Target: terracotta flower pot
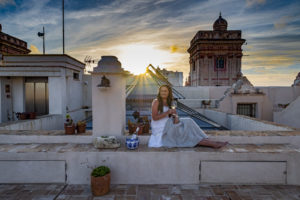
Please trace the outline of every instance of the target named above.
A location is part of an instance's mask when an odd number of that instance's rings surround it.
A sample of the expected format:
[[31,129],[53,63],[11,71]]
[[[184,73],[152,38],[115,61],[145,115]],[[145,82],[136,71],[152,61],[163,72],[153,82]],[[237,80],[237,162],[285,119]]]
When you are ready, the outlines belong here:
[[149,133],[150,125],[149,123],[146,123],[143,128],[143,133],[147,133],[145,134]]
[[139,129],[138,131],[138,135],[142,135],[143,133],[144,125],[138,125]]
[[36,112],[30,112],[29,114],[29,118],[32,119],[36,119]]
[[28,116],[27,113],[20,113],[19,118],[21,120],[26,120]]
[[77,125],[77,133],[85,133],[86,131],[86,125]]
[[75,124],[70,125],[66,125],[65,123],[64,127],[65,131],[65,134],[69,135],[74,134],[75,134]]
[[100,177],[97,177],[91,176],[91,189],[94,196],[99,196],[104,195],[108,193],[110,188],[110,173],[104,176]]
[[136,130],[137,127],[133,124],[128,124],[128,130],[130,134],[133,134]]

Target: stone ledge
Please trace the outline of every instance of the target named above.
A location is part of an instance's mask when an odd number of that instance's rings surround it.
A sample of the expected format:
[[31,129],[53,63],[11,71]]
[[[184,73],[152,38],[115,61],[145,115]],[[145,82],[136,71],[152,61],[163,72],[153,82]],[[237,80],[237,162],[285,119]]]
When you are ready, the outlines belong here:
[[[205,131],[209,137],[213,140],[223,141],[227,141],[232,144],[291,144],[295,145],[300,146],[300,131],[214,131]],[[63,130],[45,131],[12,131],[0,130],[0,142],[3,144],[22,144],[38,143],[40,144],[47,143],[51,144],[60,143],[91,144],[95,137],[92,135],[92,131],[88,131],[83,134],[65,135]],[[147,144],[149,140],[150,135],[139,135],[141,145],[142,144]],[[120,143],[125,142],[125,137],[129,137],[124,135],[117,138],[122,142]]]
[[287,144],[266,144],[262,145],[246,144],[230,144],[220,149],[215,149],[207,147],[181,148],[168,148],[164,147],[156,148],[150,148],[146,145],[143,144],[139,146],[139,148],[134,150],[130,150],[126,148],[124,143],[121,143],[121,148],[111,149],[99,149],[95,148],[92,144],[82,144],[60,143],[55,144],[0,144],[0,152],[15,153],[27,153],[32,152],[36,153],[43,152],[53,153],[78,152],[127,152],[131,153],[138,152],[201,152],[224,153],[300,153],[300,148],[296,146]]
[[[204,132],[206,133],[210,136],[245,136],[249,137],[258,136],[300,136],[300,131],[253,131],[233,130],[208,130]],[[70,135],[65,135],[64,130],[0,130],[0,135],[18,135],[39,136],[66,136],[70,137],[71,136],[92,136],[92,130],[87,130],[86,133]],[[141,137],[148,136],[152,135],[150,134],[148,135],[138,135]],[[123,136],[129,136],[128,132]]]

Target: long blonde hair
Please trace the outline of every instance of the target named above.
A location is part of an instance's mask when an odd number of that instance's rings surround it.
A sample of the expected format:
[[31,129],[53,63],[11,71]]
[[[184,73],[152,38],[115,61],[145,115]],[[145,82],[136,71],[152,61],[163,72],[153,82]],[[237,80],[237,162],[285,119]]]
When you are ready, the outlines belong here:
[[160,95],[160,91],[162,87],[166,87],[168,89],[169,93],[168,97],[167,98],[167,103],[169,108],[171,108],[171,105],[173,100],[173,96],[171,87],[168,85],[162,85],[159,87],[159,91],[157,95],[157,99],[159,103],[158,108],[158,110],[161,114],[163,111],[163,100]]

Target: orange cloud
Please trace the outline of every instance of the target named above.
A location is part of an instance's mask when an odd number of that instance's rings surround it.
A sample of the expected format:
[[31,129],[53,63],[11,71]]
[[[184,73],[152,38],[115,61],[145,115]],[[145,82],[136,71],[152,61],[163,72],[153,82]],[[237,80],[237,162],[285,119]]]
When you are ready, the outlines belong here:
[[260,5],[265,4],[266,0],[246,0],[246,3],[247,7],[251,7],[255,5]]
[[173,53],[177,52],[179,48],[178,47],[177,45],[174,45],[170,46],[170,52]]
[[277,29],[282,29],[286,27],[288,21],[291,20],[291,17],[287,16],[284,16],[282,17],[277,21],[274,23],[274,27]]
[[30,50],[31,50],[30,54],[41,54],[41,53],[38,48],[34,45],[31,44],[30,46]]

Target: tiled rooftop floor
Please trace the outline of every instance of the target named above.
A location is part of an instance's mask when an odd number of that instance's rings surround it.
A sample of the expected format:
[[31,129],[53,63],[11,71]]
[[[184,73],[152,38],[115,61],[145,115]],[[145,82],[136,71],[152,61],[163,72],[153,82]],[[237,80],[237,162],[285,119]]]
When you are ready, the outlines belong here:
[[271,200],[275,199],[282,200],[295,200],[300,199],[300,186],[268,185],[111,185],[110,191],[107,195],[99,197],[93,197],[89,185],[67,185],[45,184],[0,184],[0,199],[10,200],[17,199],[15,200],[39,199],[48,200],[52,199],[61,200],[109,200],[161,200],[212,200]]

